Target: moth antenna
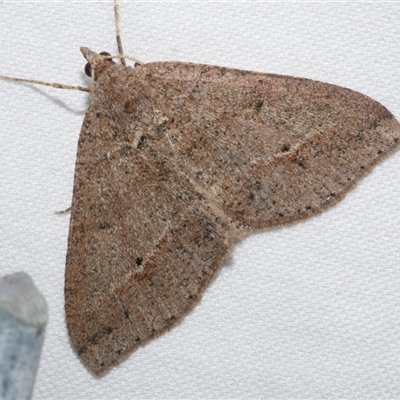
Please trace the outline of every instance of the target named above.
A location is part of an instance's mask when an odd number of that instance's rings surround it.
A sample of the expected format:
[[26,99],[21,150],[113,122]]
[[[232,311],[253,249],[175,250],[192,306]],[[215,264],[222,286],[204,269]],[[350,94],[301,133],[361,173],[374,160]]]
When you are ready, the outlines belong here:
[[57,83],[53,83],[42,81],[30,79],[17,78],[3,75],[0,75],[0,79],[10,81],[28,83],[38,85],[48,86],[59,89],[77,90],[79,91],[88,92],[89,94],[90,90],[89,89],[85,87],[79,86],[66,85]]
[[120,56],[121,64],[126,67],[126,61],[125,63],[124,55],[122,46],[121,33],[120,22],[120,18],[119,5],[118,0],[114,0],[114,9],[116,24],[116,37],[119,55]]

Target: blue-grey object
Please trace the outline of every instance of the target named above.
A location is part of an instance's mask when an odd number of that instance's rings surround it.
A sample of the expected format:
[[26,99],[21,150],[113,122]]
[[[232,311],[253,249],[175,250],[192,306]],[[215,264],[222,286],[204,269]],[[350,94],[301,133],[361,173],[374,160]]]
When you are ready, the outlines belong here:
[[45,299],[35,286],[31,278],[23,272],[20,272],[0,278],[0,400],[23,400],[31,398],[45,331],[45,327],[48,319],[47,306]]

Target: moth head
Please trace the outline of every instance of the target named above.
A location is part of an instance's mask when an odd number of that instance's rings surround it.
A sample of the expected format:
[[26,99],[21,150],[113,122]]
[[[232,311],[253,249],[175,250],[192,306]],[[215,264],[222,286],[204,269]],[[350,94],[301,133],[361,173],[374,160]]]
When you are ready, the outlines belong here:
[[108,57],[111,57],[111,54],[107,52],[102,51],[104,52],[97,53],[85,47],[82,47],[81,50],[82,53],[88,62],[85,66],[84,70],[86,75],[90,77],[92,76],[92,65],[96,70],[96,66],[100,65],[100,64],[104,63],[104,61],[112,63],[115,63]]

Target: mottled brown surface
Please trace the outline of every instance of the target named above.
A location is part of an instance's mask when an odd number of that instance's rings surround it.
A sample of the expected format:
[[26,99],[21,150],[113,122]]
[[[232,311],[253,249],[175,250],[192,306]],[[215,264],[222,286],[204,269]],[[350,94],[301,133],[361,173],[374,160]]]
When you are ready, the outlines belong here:
[[88,50],[82,49],[95,72],[93,101],[85,116],[78,145],[66,270],[65,307],[71,341],[82,360],[94,374],[102,375],[140,346],[171,328],[195,306],[211,279],[231,250],[236,240],[251,232],[289,223],[319,212],[337,202],[378,162],[400,144],[400,126],[388,109],[368,97],[345,88],[305,79],[243,71],[211,66],[174,62],[149,63],[132,68],[114,64]]

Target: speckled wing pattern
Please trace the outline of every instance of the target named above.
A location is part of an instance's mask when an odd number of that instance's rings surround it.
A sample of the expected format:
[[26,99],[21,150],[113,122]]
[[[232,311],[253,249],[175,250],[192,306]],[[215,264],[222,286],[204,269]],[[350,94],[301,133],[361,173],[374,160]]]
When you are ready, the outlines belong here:
[[66,268],[65,303],[67,322],[72,343],[85,365],[96,375],[104,374],[140,346],[171,328],[195,306],[211,279],[231,250],[236,240],[251,232],[291,222],[317,213],[337,202],[370,169],[399,145],[400,126],[388,109],[368,97],[345,88],[306,79],[236,70],[220,67],[174,62],[148,63],[131,68],[115,64],[85,48],[83,53],[95,70],[93,101],[85,116],[79,139],[76,165]]

